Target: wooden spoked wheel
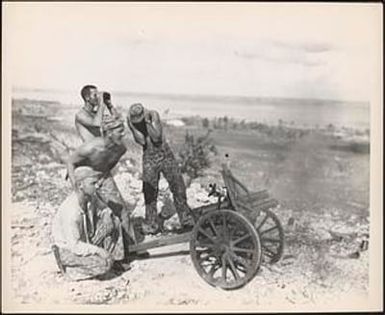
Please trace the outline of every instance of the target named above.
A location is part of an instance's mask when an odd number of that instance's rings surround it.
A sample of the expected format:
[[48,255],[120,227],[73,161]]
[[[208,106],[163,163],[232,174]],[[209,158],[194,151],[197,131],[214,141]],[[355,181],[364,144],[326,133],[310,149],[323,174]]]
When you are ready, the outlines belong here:
[[256,219],[254,225],[259,235],[262,248],[262,262],[274,263],[280,260],[282,256],[284,248],[284,233],[283,228],[277,216],[270,210],[261,210],[259,215]]
[[190,254],[194,265],[198,273],[205,281],[211,285],[225,289],[234,289],[242,287],[250,281],[255,275],[261,263],[261,246],[258,234],[252,224],[242,215],[231,210],[216,210],[209,212],[202,216],[196,224],[191,234],[190,247]]

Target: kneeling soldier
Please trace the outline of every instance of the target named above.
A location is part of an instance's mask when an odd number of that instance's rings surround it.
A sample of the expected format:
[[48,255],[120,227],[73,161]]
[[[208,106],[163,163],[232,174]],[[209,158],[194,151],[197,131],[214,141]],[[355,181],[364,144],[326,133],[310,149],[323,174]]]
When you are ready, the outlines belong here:
[[114,261],[121,261],[124,257],[124,250],[122,232],[120,221],[113,213],[95,194],[95,186],[98,180],[97,176],[94,176],[94,171],[88,167],[79,167],[75,172],[75,182],[78,189],[69,195],[59,208],[54,218],[52,226],[52,234],[54,242],[53,249],[59,267],[66,277],[72,280],[82,280],[91,278],[105,274],[112,268]]

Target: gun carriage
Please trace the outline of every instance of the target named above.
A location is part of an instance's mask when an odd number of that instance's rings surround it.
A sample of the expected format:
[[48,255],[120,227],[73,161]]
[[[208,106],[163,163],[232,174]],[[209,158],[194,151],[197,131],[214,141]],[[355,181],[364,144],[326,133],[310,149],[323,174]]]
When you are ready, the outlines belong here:
[[164,246],[188,242],[190,246],[190,255],[194,266],[200,276],[210,285],[224,289],[235,289],[243,286],[253,279],[262,263],[275,263],[281,258],[284,246],[284,234],[282,226],[278,218],[271,210],[278,205],[278,201],[270,197],[267,190],[252,192],[233,175],[228,165],[224,163],[221,171],[225,187],[218,189],[216,184],[211,184],[211,190],[209,194],[217,197],[218,202],[192,209],[192,213],[195,223],[192,229],[179,234],[168,236],[162,236],[158,239],[131,245],[128,250],[133,253]]

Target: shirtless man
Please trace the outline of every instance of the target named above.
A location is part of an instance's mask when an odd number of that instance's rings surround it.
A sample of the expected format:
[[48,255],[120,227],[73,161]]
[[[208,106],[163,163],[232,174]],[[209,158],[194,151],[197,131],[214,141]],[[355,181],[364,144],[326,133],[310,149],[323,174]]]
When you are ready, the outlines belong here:
[[[75,172],[75,179],[78,190],[70,194],[60,206],[54,218],[52,226],[52,234],[54,242],[53,249],[56,260],[60,269],[64,276],[70,280],[82,280],[98,276],[103,275],[109,271],[115,262],[117,263],[124,258],[124,251],[120,221],[105,204],[98,200],[91,200],[95,198],[95,184],[98,179],[92,169],[88,167],[78,167]],[[90,227],[90,216],[97,216],[100,218],[95,231]],[[94,206],[90,208],[90,203]]]
[[130,241],[135,242],[135,235],[130,220],[130,213],[134,207],[133,205],[127,206],[119,191],[117,186],[110,172],[115,166],[119,160],[125,153],[127,149],[126,132],[122,121],[115,117],[106,117],[103,121],[101,130],[104,137],[97,137],[90,140],[78,147],[69,158],[67,165],[69,178],[76,192],[78,190],[75,179],[75,169],[82,166],[88,166],[94,171],[98,179],[96,192],[98,196],[114,213],[121,220],[123,231],[123,237],[125,248],[125,252],[126,260],[128,257],[128,245]]
[[107,107],[111,115],[117,115],[116,110],[113,106],[111,102],[111,97],[109,93],[105,92],[99,92],[96,86],[92,85],[85,85],[81,91],[81,95],[84,101],[84,105],[77,113],[75,117],[75,124],[77,131],[83,142],[90,140],[96,137],[101,137],[101,130],[100,130],[103,118],[105,114],[105,108]]
[[183,178],[180,171],[173,153],[165,139],[163,132],[159,114],[155,111],[145,109],[140,103],[131,105],[127,119],[127,123],[133,134],[135,141],[143,147],[143,190],[146,210],[145,215],[145,223],[142,230],[146,234],[156,234],[160,229],[165,218],[157,214],[157,205],[158,185],[161,171],[169,184],[169,186],[174,198],[175,207],[177,211],[182,227],[192,226],[191,210],[187,204],[186,189]]

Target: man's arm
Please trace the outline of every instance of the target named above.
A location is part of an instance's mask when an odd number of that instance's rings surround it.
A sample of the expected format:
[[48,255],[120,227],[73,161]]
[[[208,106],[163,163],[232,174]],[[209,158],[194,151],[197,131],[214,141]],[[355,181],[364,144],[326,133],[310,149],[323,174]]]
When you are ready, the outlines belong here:
[[127,151],[130,151],[132,148],[132,140],[131,142],[129,135],[128,136],[128,131],[125,127],[125,129],[121,136],[121,143],[123,144]]
[[155,111],[150,111],[152,112],[148,112],[145,116],[145,120],[148,133],[153,141],[156,143],[160,142],[162,139],[162,127],[160,118],[159,114]]
[[76,114],[75,118],[75,122],[80,124],[86,127],[100,127],[101,125],[102,120],[105,108],[105,103],[101,100],[99,100],[99,105],[95,116],[94,117],[88,116],[85,112],[81,111]]
[[131,131],[133,135],[135,141],[139,144],[143,146],[145,146],[145,138],[143,134],[133,126],[131,121],[128,115],[127,120],[127,124]]
[[[100,255],[104,258],[108,258],[108,253],[101,248],[92,244],[81,241],[81,236],[79,228],[78,222],[72,218],[67,218],[67,222],[63,222],[63,227],[65,231],[67,241],[69,246],[76,255],[85,256],[96,254]],[[83,225],[83,222],[79,223]]]
[[114,106],[110,105],[111,106],[107,107],[111,115],[116,118],[120,118],[120,114],[116,109]]
[[104,102],[111,115],[112,116],[116,118],[120,118],[120,114],[119,113],[113,105],[111,101],[111,97],[109,93],[107,93],[108,95],[104,100]]

